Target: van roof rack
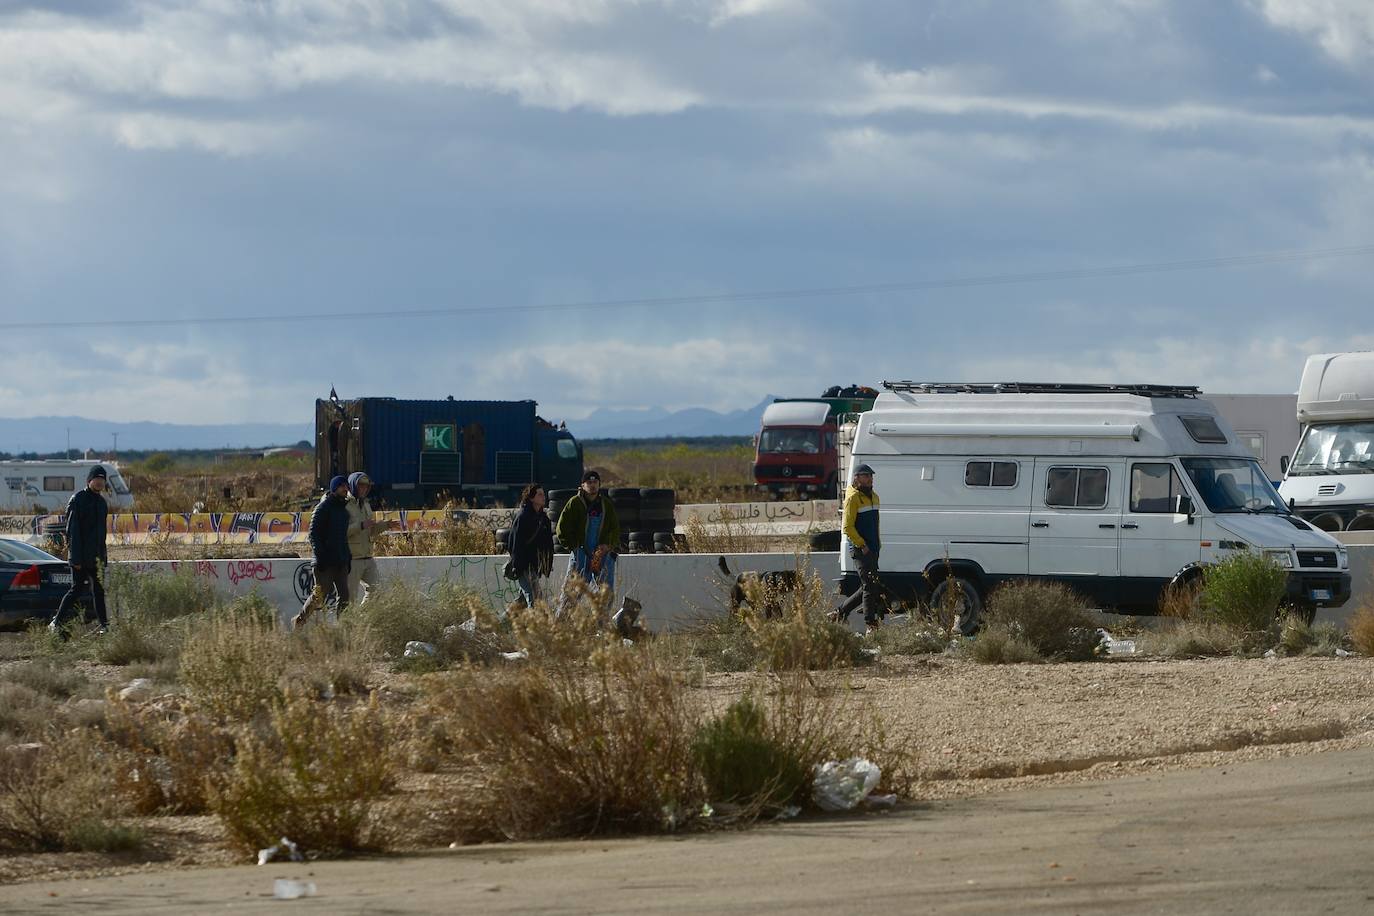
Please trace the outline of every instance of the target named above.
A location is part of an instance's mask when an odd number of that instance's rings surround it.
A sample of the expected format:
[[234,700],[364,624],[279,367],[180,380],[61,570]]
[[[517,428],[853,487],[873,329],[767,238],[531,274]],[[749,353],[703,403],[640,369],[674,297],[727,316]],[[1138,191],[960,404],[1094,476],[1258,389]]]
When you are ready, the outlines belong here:
[[1071,383],[1038,383],[1016,382],[986,383],[889,381],[882,381],[882,387],[887,390],[931,394],[948,393],[1001,394],[1055,393],[1066,394],[1101,394],[1105,393],[1124,394],[1153,398],[1196,398],[1202,393],[1200,388],[1191,386]]

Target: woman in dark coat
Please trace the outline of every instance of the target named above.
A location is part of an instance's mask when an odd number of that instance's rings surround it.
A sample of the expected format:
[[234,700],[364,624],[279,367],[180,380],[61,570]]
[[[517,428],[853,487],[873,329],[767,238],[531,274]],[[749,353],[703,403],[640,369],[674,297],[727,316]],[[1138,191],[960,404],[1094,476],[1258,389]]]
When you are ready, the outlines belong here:
[[541,484],[533,483],[525,488],[521,496],[520,509],[510,532],[509,548],[512,564],[518,574],[518,584],[526,607],[532,607],[542,597],[543,587],[541,580],[549,576],[553,564],[554,544],[551,523],[545,511],[546,494]]

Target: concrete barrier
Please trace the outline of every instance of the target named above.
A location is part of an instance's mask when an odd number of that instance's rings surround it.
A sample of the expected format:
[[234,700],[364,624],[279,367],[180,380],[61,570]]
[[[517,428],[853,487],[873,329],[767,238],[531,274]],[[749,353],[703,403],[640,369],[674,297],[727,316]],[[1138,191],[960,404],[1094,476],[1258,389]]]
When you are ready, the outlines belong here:
[[[726,610],[728,590],[734,584],[718,571],[719,556],[714,554],[621,555],[616,568],[616,596],[631,596],[643,603],[646,624],[659,632],[705,615],[718,615]],[[257,592],[277,608],[283,624],[295,615],[314,585],[309,561],[302,559],[265,559],[259,560],[131,561],[114,564],[141,574],[156,575],[185,570],[211,582],[217,594],[232,597]],[[504,556],[386,557],[376,559],[382,579],[401,577],[425,591],[444,581],[467,584],[485,597],[492,609],[504,609],[519,596],[517,587],[500,573],[508,557]],[[800,558],[787,554],[734,554],[725,556],[732,572],[794,569],[798,563],[815,568],[826,581],[838,577],[838,554],[830,552]],[[565,577],[567,556],[558,556],[551,581],[556,588]],[[110,601],[118,614],[118,594],[111,594]]]

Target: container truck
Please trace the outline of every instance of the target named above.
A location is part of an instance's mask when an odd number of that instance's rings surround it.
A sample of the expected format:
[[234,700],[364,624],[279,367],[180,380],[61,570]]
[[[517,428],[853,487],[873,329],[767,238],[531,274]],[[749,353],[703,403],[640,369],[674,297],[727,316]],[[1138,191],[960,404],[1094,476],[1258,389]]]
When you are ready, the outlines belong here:
[[1281,495],[1295,511],[1325,531],[1374,531],[1374,351],[1311,355],[1305,363],[1297,400],[1297,419],[1302,427],[1301,438],[1280,488]]
[[535,401],[403,400],[387,397],[367,397],[343,401],[332,397],[316,401],[316,484],[323,489],[333,476],[364,470],[374,482],[374,500],[389,508],[425,508],[453,500],[477,506],[514,505],[523,486],[536,480],[548,490],[578,487],[583,469],[583,448],[566,428],[554,425],[537,416]]

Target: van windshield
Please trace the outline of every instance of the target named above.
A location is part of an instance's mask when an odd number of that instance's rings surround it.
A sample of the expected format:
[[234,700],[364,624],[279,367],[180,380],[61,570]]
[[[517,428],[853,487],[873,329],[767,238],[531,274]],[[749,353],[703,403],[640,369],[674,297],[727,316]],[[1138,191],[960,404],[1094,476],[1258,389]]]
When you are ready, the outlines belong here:
[[1183,464],[1197,490],[1213,513],[1270,512],[1287,515],[1289,510],[1275,490],[1257,460],[1242,458],[1184,458]]
[[814,455],[820,451],[820,432],[812,428],[797,428],[776,427],[763,429],[759,442],[759,454],[801,453]]
[[1288,474],[1293,477],[1344,474],[1361,474],[1374,473],[1374,422],[1348,422],[1327,424],[1310,427],[1298,447]]
[[110,476],[110,485],[114,492],[119,495],[128,495],[130,491],[122,476],[117,473]]

